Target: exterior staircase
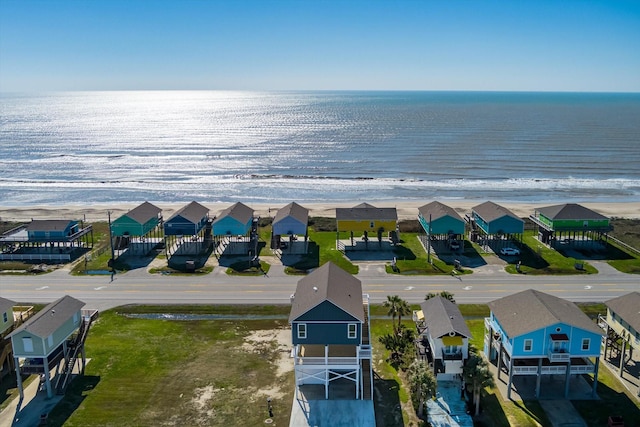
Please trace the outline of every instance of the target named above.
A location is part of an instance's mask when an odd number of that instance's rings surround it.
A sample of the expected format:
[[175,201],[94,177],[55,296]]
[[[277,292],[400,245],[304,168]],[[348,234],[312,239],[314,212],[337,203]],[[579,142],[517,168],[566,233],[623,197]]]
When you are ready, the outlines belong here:
[[98,316],[98,311],[83,311],[82,316],[82,322],[76,338],[72,341],[68,348],[65,357],[62,371],[58,378],[55,386],[57,395],[60,395],[64,394],[67,386],[72,375],[74,367],[76,363],[78,355],[83,349],[91,325]]
[[361,332],[362,340],[359,353],[362,379],[362,399],[367,400],[372,400],[373,396],[373,383],[371,359],[372,359],[372,349],[370,341],[369,318],[369,308],[368,297],[364,298],[363,299],[364,321],[362,325],[362,330]]

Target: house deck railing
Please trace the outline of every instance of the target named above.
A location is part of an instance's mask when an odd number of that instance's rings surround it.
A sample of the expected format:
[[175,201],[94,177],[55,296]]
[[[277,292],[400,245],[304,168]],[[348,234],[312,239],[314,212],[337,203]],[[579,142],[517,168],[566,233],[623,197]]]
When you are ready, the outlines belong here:
[[329,366],[337,365],[352,366],[356,366],[360,363],[357,357],[296,357],[296,365],[306,365]]
[[547,355],[548,359],[552,362],[566,362],[570,360],[571,356],[569,352],[555,351],[555,352],[551,349],[549,349]]
[[[570,374],[586,374],[595,372],[595,366],[586,358],[586,364],[575,365],[571,365]],[[541,366],[541,374],[545,375],[556,374],[565,374],[567,369],[567,365],[553,365],[549,366]],[[513,371],[514,375],[537,375],[538,371],[538,366],[514,366]]]

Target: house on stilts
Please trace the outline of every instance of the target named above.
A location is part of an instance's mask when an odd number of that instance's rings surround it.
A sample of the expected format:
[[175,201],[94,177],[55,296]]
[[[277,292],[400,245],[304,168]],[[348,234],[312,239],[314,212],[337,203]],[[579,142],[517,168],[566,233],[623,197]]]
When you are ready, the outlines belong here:
[[325,399],[331,399],[333,387],[348,387],[354,399],[373,400],[372,352],[369,329],[369,306],[368,295],[362,293],[361,281],[332,263],[328,262],[300,280],[292,297],[289,320],[292,330],[296,398],[299,398],[301,388],[308,386],[318,386],[323,388]]
[[529,217],[538,227],[538,239],[553,248],[558,249],[577,246],[586,247],[598,246],[607,237],[607,233],[613,229],[609,218],[579,204],[571,203],[549,206],[535,209],[535,213]]
[[163,242],[162,229],[163,218],[162,217],[162,210],[158,207],[148,202],[145,202],[110,222],[111,242],[115,259],[124,254],[131,255],[145,255]]
[[30,318],[10,334],[12,344],[15,370],[20,397],[24,397],[22,375],[37,374],[42,375],[48,398],[52,397],[55,389],[57,394],[64,394],[74,369],[78,363],[78,370],[82,373],[86,364],[85,343],[92,323],[98,316],[98,310],[83,310],[85,303],[67,295],[51,303]]
[[534,392],[536,399],[542,395],[542,377],[549,378],[554,375],[564,377],[564,397],[569,398],[571,379],[586,374],[593,374],[594,378],[591,395],[595,397],[598,380],[601,340],[604,332],[572,302],[538,291],[529,289],[488,303],[491,311],[490,317],[485,318],[484,352],[492,363],[497,365],[497,381],[505,372],[508,376],[507,398],[511,399],[511,392],[517,376],[536,376]]
[[[271,248],[277,252],[291,254],[306,254],[308,250],[308,230],[309,210],[294,202],[293,202],[278,210],[272,222],[272,227]],[[287,241],[284,237],[288,237]]]

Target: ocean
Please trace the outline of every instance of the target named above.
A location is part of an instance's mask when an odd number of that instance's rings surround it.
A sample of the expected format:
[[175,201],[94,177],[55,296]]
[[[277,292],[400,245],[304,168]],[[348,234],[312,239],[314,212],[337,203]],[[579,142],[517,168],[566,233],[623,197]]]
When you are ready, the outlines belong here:
[[441,201],[466,199],[520,202],[601,202],[640,201],[640,94],[449,92],[250,92],[214,91],[122,91],[0,95],[0,206],[138,203],[146,200],[157,203],[202,202],[286,203],[388,201],[392,200]]

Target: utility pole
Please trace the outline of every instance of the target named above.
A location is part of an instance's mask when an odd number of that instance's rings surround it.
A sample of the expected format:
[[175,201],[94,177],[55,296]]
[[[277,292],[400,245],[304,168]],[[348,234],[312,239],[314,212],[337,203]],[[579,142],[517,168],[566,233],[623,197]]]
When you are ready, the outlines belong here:
[[428,251],[427,256],[428,254],[427,260],[430,265],[431,263],[431,224],[432,216],[430,213],[429,216],[428,237]]
[[111,227],[111,211],[108,211],[108,219],[109,239],[110,243],[111,255],[110,267],[114,270],[114,254],[113,239]]

